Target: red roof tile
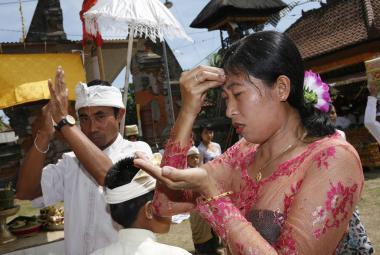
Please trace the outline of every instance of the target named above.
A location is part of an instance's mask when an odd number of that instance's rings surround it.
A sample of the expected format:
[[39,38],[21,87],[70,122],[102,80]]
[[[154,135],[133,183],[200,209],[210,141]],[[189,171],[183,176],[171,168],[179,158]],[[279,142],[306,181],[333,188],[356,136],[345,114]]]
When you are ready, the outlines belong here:
[[326,4],[322,4],[321,8],[308,11],[303,13],[302,17],[293,24],[285,33],[290,36],[297,45],[304,59],[312,58],[321,55],[376,38],[380,38],[380,0],[328,0]]

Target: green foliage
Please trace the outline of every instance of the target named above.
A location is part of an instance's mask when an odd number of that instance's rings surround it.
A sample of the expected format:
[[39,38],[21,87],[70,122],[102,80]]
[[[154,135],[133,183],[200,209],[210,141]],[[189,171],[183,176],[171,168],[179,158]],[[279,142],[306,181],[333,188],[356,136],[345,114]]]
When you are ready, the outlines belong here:
[[222,65],[222,57],[220,53],[220,52],[216,53],[215,53],[210,56],[208,60],[209,61],[209,65],[215,67],[221,67]]
[[338,90],[333,87],[330,86],[329,90],[330,92],[330,98],[333,100],[331,101],[335,101],[337,99],[338,95]]
[[135,87],[133,83],[130,83],[129,85],[127,102],[126,115],[126,120],[125,125],[137,124],[137,115],[135,97]]
[[304,95],[305,101],[311,104],[316,104],[318,102],[318,98],[317,94],[313,91],[307,90],[309,89],[304,89]]

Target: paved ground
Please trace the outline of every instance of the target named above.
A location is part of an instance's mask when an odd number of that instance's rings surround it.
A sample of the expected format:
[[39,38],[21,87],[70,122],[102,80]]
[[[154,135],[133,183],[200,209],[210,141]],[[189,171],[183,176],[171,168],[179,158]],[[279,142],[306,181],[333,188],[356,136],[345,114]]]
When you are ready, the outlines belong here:
[[189,220],[185,220],[179,224],[172,224],[171,229],[167,234],[160,235],[158,236],[158,240],[163,243],[164,243],[181,247],[189,251],[190,252],[194,252],[194,247],[192,242],[190,225]]

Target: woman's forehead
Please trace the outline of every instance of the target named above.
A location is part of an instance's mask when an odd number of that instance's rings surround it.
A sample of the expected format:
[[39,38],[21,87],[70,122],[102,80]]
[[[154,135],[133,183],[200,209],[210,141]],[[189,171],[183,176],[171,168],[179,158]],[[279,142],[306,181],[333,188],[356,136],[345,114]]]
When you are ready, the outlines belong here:
[[254,84],[256,86],[262,83],[262,80],[259,79],[254,77],[254,76],[247,74],[242,73],[238,74],[228,74],[226,77],[226,81],[224,85],[222,87],[223,90],[229,90],[236,87],[241,87]]

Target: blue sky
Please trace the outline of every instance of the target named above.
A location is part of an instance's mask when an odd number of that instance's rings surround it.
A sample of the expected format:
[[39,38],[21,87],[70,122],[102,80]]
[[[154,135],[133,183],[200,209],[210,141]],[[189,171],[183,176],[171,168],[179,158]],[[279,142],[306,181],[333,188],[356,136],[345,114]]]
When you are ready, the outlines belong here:
[[[170,10],[194,41],[193,43],[183,40],[168,40],[168,44],[172,49],[183,69],[189,69],[194,67],[201,63],[207,65],[207,56],[211,53],[216,51],[221,47],[219,31],[210,32],[205,29],[193,29],[188,26],[209,1],[207,0],[172,0],[173,6]],[[0,42],[18,42],[22,36],[21,32],[22,28],[18,0],[0,0]],[[80,0],[61,0],[61,7],[63,11],[64,29],[69,40],[81,40],[82,28],[79,17],[82,1]],[[283,31],[301,16],[301,10],[307,10],[321,7],[318,2],[303,4],[297,7],[280,21],[276,28],[267,25],[266,29],[274,29],[278,31]],[[22,7],[26,32],[29,27],[35,8],[37,4],[37,0],[23,0]],[[122,87],[124,80],[124,73],[123,71],[114,82],[114,86]],[[292,0],[282,0],[286,3],[294,2]],[[306,0],[301,2],[308,2]]]

